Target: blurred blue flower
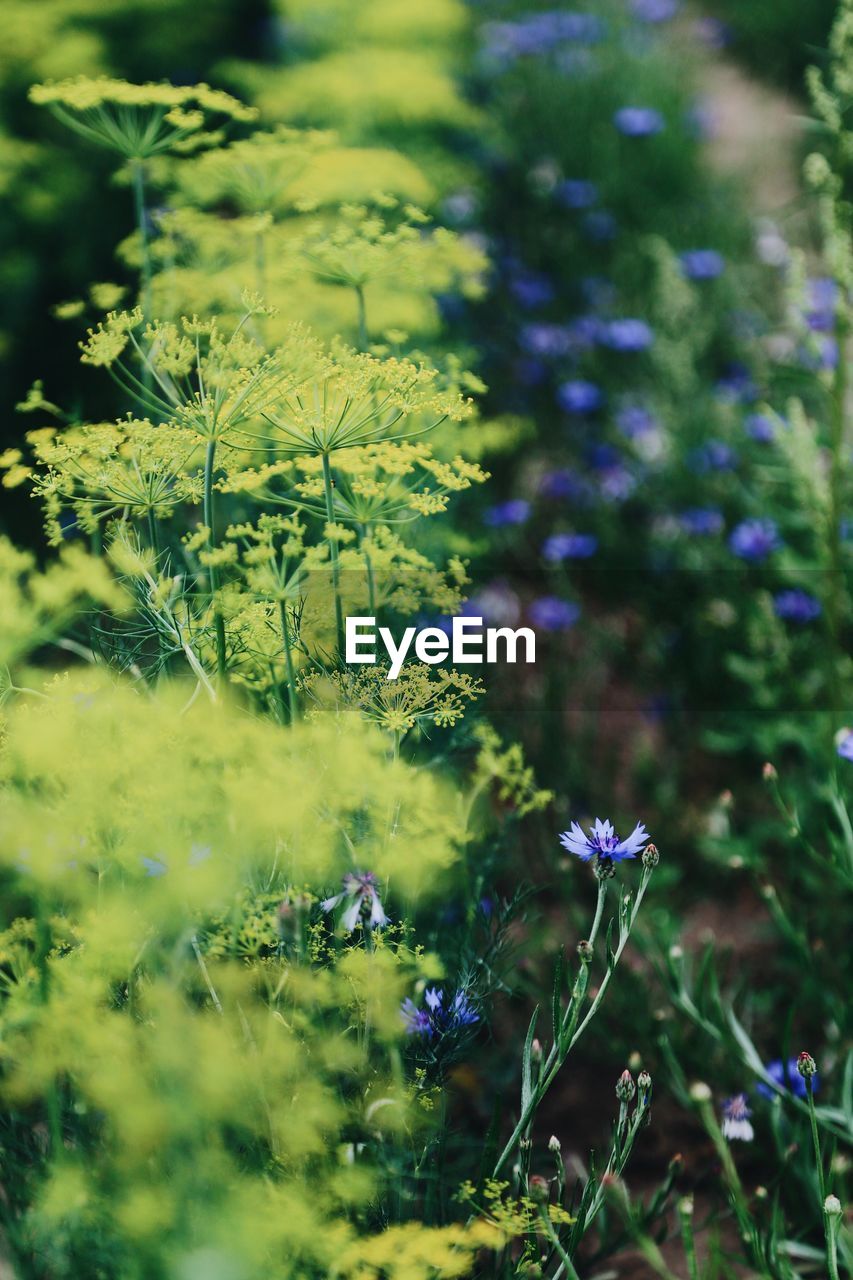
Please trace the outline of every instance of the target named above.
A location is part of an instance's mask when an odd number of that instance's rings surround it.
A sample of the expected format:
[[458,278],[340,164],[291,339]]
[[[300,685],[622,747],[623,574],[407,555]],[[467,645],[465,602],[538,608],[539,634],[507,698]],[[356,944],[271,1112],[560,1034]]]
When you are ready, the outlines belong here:
[[801,589],[790,589],[777,593],[774,597],[774,611],[779,619],[804,624],[812,621],[821,615],[822,609],[820,602],[814,597]]
[[680,261],[683,273],[689,279],[695,281],[703,281],[715,279],[721,275],[725,269],[725,261],[722,255],[715,250],[707,249],[698,249],[685,252],[680,255]]
[[[777,1059],[765,1064],[764,1070],[771,1079],[783,1089],[800,1098],[806,1098],[807,1094],[806,1082],[797,1069],[797,1058],[790,1058],[785,1062]],[[767,1098],[772,1099],[777,1096],[774,1090],[763,1081],[759,1081],[756,1086],[758,1093]],[[813,1091],[817,1093],[819,1086],[819,1075],[813,1075],[812,1080]]]
[[524,524],[529,519],[531,507],[529,501],[522,499],[510,499],[488,508],[484,514],[484,523],[495,528]]
[[590,207],[598,201],[598,189],[595,184],[589,181],[580,179],[567,179],[557,184],[555,191],[555,195],[559,202],[568,208],[575,209],[585,209]]
[[748,415],[744,422],[745,430],[751,438],[760,443],[771,443],[775,438],[775,424],[767,415],[756,413]]
[[752,403],[758,398],[758,389],[748,369],[743,365],[736,363],[729,366],[725,374],[715,385],[716,392],[720,399],[728,403]]
[[593,210],[585,214],[582,224],[583,230],[590,239],[599,243],[606,242],[615,238],[617,231],[617,223],[613,214],[606,210]]
[[374,873],[370,872],[345,873],[342,879],[342,891],[337,894],[322,901],[320,905],[323,912],[328,914],[344,901],[350,899],[339,921],[345,930],[353,932],[360,921],[364,927],[369,923],[370,927],[382,927],[390,922],[384,910],[377,887],[378,881]]
[[168,865],[163,859],[156,857],[142,856],[140,860],[145,870],[146,875],[150,877],[160,877],[168,873]]
[[661,113],[653,108],[638,106],[627,106],[617,111],[613,118],[617,130],[625,136],[634,138],[651,136],[660,133],[665,127],[665,122]]
[[518,268],[512,273],[509,286],[511,294],[519,304],[526,309],[532,310],[547,304],[552,301],[555,295],[553,283],[540,273]]
[[486,52],[491,56],[505,62],[519,57],[541,55],[567,42],[585,45],[598,43],[605,35],[605,26],[600,19],[590,14],[567,11],[546,11],[517,21],[487,23],[482,30]]
[[693,470],[701,474],[713,471],[724,471],[733,469],[737,464],[737,454],[734,449],[725,442],[712,438],[688,454],[688,463]]
[[740,522],[731,533],[729,540],[730,550],[738,557],[751,562],[761,562],[782,546],[776,523],[767,517],[763,519],[751,519]]
[[730,1140],[753,1141],[754,1133],[750,1120],[751,1112],[747,1104],[747,1098],[746,1094],[741,1093],[728,1100],[723,1107],[723,1121],[722,1130],[724,1137]]
[[837,754],[846,760],[853,761],[853,730],[846,729],[842,732],[837,741],[836,748]]
[[522,327],[519,337],[521,346],[533,355],[545,357],[557,357],[563,355],[568,351],[571,341],[571,334],[565,326],[543,322],[531,322]]
[[642,320],[634,318],[623,318],[610,321],[605,327],[601,339],[603,345],[614,351],[630,353],[640,352],[649,348],[654,340],[654,334],[649,325]]
[[659,424],[653,414],[645,407],[636,403],[629,403],[622,406],[615,415],[617,425],[624,435],[631,439],[647,434],[658,429]]
[[684,531],[689,534],[699,536],[712,536],[720,533],[724,526],[724,517],[718,509],[712,508],[692,508],[681,513],[679,521]]
[[604,401],[604,396],[601,388],[591,382],[583,380],[570,380],[560,385],[557,392],[557,402],[564,411],[571,414],[582,414],[591,413],[601,408]]
[[543,473],[538,484],[538,491],[542,496],[552,499],[562,499],[567,498],[576,501],[580,501],[589,497],[589,487],[587,482],[576,474],[567,470],[559,469]]
[[651,23],[659,23],[667,21],[674,17],[680,8],[680,0],[631,0],[631,11],[639,20]]
[[548,537],[543,545],[542,551],[545,559],[551,562],[559,562],[566,559],[585,559],[594,555],[598,546],[598,540],[594,535],[575,533],[558,533]]
[[620,840],[609,820],[596,819],[587,835],[576,821],[572,823],[570,831],[562,833],[559,838],[563,847],[585,862],[595,857],[601,861],[617,862],[628,859],[632,859],[649,843],[650,837],[642,823],[637,823],[631,835],[624,840]]
[[834,279],[819,277],[809,279],[807,283],[807,304],[805,312],[806,321],[811,329],[818,332],[831,332],[835,325],[835,310],[838,294],[838,287]]
[[555,631],[568,630],[578,621],[581,612],[580,608],[576,603],[552,596],[543,596],[531,601],[528,610],[528,615],[534,626],[546,631]]

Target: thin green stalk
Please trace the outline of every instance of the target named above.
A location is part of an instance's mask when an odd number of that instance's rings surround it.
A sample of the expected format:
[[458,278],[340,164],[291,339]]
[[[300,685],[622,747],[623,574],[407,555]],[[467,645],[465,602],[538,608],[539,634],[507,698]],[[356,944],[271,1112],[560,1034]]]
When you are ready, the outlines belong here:
[[147,224],[144,162],[138,159],[133,162],[132,171],[135,216],[140,238],[143,318],[147,321],[151,319],[151,293],[152,273]]
[[814,1101],[812,1077],[807,1075],[805,1081],[810,1122],[818,1179],[820,1199],[822,1210],[826,1199],[826,1188],[823,1162]]
[[579,1280],[578,1274],[570,1257],[563,1246],[546,1210],[540,1206],[538,1213],[546,1234],[555,1250],[561,1258],[562,1268],[569,1280]]
[[[577,984],[562,1024],[558,1041],[553,1044],[546,1060],[540,1081],[535,1088],[494,1168],[492,1177],[497,1177],[509,1158],[568,1056],[587,1028],[599,1008],[629,938],[651,876],[651,869],[644,867],[642,880],[632,907],[631,913],[597,992],[583,1020],[577,1025],[581,1005],[587,982]],[[598,898],[590,942],[594,942],[601,924],[608,881],[602,877],[599,881]],[[581,973],[588,971],[585,966]]]
[[[209,546],[212,553],[215,549],[215,515],[213,481],[216,450],[216,439],[210,439],[207,444],[205,460],[203,510],[205,524],[209,532]],[[227,675],[226,645],[224,621],[216,600],[219,583],[218,569],[212,563],[208,568],[211,597],[213,601],[217,656],[217,668],[220,679],[223,683]]]
[[699,1280],[698,1261],[697,1261],[693,1228],[693,1214],[694,1210],[692,1197],[686,1197],[678,1204],[678,1211],[681,1229],[682,1242],[687,1265],[689,1280]]
[[835,734],[841,712],[841,693],[839,685],[838,662],[840,653],[843,588],[844,581],[842,524],[843,516],[843,493],[846,463],[844,455],[845,417],[847,390],[847,364],[846,355],[847,325],[846,318],[839,318],[837,326],[838,357],[834,376],[832,404],[830,450],[828,554],[830,578],[827,594],[827,621],[831,642],[829,647],[831,720],[830,734]]
[[279,610],[286,666],[289,712],[291,724],[295,723],[299,715],[295,673],[293,662],[289,623],[288,622],[286,604],[284,600],[279,600]]
[[[340,578],[339,559],[337,543],[333,536],[329,540],[335,613],[336,631],[339,658],[343,661],[344,649],[344,627],[342,605],[340,591]],[[328,453],[324,452],[322,456],[322,464],[327,522],[334,526],[335,520],[332,472]]]
[[359,347],[362,352],[368,351],[369,341],[366,311],[366,304],[363,286],[356,284],[355,289],[357,301],[358,319],[358,335]]

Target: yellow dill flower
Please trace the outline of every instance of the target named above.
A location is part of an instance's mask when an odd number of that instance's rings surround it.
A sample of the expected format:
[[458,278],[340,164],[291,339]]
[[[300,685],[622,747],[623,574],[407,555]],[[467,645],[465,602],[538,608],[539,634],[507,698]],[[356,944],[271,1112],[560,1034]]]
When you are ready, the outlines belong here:
[[64,124],[83,137],[109,149],[129,160],[143,161],[184,144],[193,136],[200,141],[202,129],[211,117],[250,122],[257,113],[228,94],[203,84],[177,87],[167,83],[134,84],[106,77],[80,76],[55,83],[51,82],[35,85],[29,91],[31,102],[48,107]]

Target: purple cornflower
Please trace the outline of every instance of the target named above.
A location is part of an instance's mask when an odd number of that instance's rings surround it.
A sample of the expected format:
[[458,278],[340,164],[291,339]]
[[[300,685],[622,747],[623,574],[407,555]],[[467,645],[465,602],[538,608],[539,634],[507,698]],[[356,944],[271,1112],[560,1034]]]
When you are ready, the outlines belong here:
[[774,597],[774,609],[776,616],[783,620],[803,624],[813,621],[820,616],[822,609],[820,602],[814,597],[801,589],[790,589],[777,593]]
[[745,520],[738,524],[729,536],[729,546],[732,553],[742,559],[752,562],[761,562],[782,546],[776,524],[773,520],[765,518]]
[[631,7],[633,15],[641,21],[652,23],[661,23],[672,19],[680,8],[680,0],[632,0]]
[[839,756],[849,761],[853,762],[853,730],[849,729],[843,729],[837,737],[836,742],[836,751]]
[[754,1139],[754,1131],[750,1121],[751,1112],[748,1107],[746,1094],[740,1093],[727,1101],[723,1107],[723,1119],[722,1130],[724,1137],[730,1140],[737,1140],[749,1142]]
[[593,412],[601,408],[604,401],[603,391],[594,383],[584,380],[570,380],[560,385],[557,392],[557,402],[564,411],[571,414],[584,414]]
[[555,195],[558,201],[566,207],[572,209],[586,209],[594,205],[598,199],[598,189],[595,184],[587,180],[579,179],[565,179],[555,187]]
[[678,518],[682,528],[688,534],[699,536],[712,536],[720,533],[724,526],[724,518],[721,512],[714,508],[691,508],[681,513]]
[[364,924],[364,917],[368,918],[371,927],[382,927],[390,922],[385,913],[377,889],[377,877],[371,872],[346,873],[342,880],[343,887],[341,892],[321,902],[321,909],[328,914],[343,901],[351,899],[341,917],[341,923],[347,931],[352,932],[361,919]]
[[760,443],[771,443],[775,438],[775,424],[767,415],[756,413],[747,416],[744,423],[747,434],[754,440]]
[[637,138],[652,136],[661,132],[665,127],[664,118],[660,112],[653,108],[638,106],[626,106],[615,113],[613,121],[618,131],[627,137]]
[[587,836],[577,822],[572,823],[570,831],[562,833],[559,838],[564,848],[585,862],[595,858],[600,865],[634,858],[649,842],[649,835],[642,823],[637,823],[631,835],[624,840],[620,840],[609,820],[596,819]]
[[579,620],[581,609],[576,603],[552,596],[542,596],[532,601],[529,606],[528,613],[529,619],[534,625],[545,631],[558,631],[570,629]]
[[510,499],[488,509],[483,516],[484,523],[491,527],[498,528],[524,524],[530,516],[530,503],[524,499]]
[[654,334],[649,325],[642,320],[634,318],[623,318],[610,321],[604,328],[601,339],[602,344],[610,349],[618,352],[633,353],[647,350],[654,342]]
[[567,559],[585,559],[594,555],[598,546],[598,540],[594,535],[578,533],[557,533],[548,537],[543,545],[542,552],[545,559],[551,562],[557,562]]
[[706,249],[697,249],[681,253],[680,258],[681,268],[686,278],[696,282],[712,280],[720,276],[725,268],[725,261],[721,254],[714,250]]
[[[793,1057],[784,1062],[780,1060],[774,1060],[766,1064],[764,1068],[767,1075],[781,1088],[791,1093],[796,1097],[804,1099],[807,1095],[807,1089],[805,1080],[799,1073],[797,1067],[797,1059]],[[759,1081],[756,1086],[758,1092],[763,1096],[772,1100],[777,1095],[775,1090],[763,1081]],[[811,1077],[813,1092],[817,1093],[819,1085],[819,1079],[816,1074]]]
[[481,1019],[470,999],[463,990],[458,989],[448,1007],[444,1006],[444,992],[437,988],[427,988],[424,993],[424,1007],[419,1008],[409,997],[401,1005],[401,1014],[406,1025],[407,1034],[432,1040],[473,1025]]

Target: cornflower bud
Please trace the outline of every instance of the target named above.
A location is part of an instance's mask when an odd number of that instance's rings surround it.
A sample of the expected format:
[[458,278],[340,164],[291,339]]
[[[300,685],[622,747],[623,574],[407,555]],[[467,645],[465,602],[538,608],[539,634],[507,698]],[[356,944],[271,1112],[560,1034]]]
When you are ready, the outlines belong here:
[[528,1180],[528,1193],[531,1199],[538,1203],[544,1203],[548,1201],[550,1193],[550,1186],[548,1180],[540,1175],[532,1175]]
[[649,843],[643,851],[641,859],[643,867],[647,869],[652,869],[658,865],[660,858],[659,852],[655,844]]
[[534,1038],[531,1047],[531,1058],[533,1062],[538,1063],[542,1062],[543,1054],[542,1045],[538,1038]]
[[616,869],[615,864],[612,858],[598,856],[595,861],[594,870],[596,877],[601,881],[615,876]]
[[840,1200],[835,1195],[831,1194],[826,1197],[824,1204],[824,1212],[829,1217],[840,1217],[843,1211]]
[[587,940],[582,940],[577,945],[577,953],[582,963],[587,964],[591,962],[594,952],[591,943]]
[[773,764],[769,762],[765,762],[763,766],[762,773],[763,780],[766,782],[771,782],[776,780],[778,776],[777,770]]
[[549,1140],[548,1144],[548,1148],[552,1153],[559,1154],[561,1151],[561,1145],[559,1139],[554,1135],[552,1135]]
[[678,1202],[677,1206],[679,1214],[686,1217],[692,1216],[694,1211],[694,1201],[693,1196],[688,1194],[682,1197]]
[[817,1073],[817,1067],[815,1061],[808,1052],[804,1051],[798,1055],[797,1064],[798,1073],[805,1079],[809,1079]]
[[637,1083],[641,1096],[646,1095],[650,1090],[652,1083],[652,1079],[650,1073],[645,1069],[639,1073]]
[[710,1087],[706,1083],[699,1081],[690,1086],[690,1096],[692,1100],[698,1103],[702,1103],[710,1101],[712,1094]]
[[636,1086],[628,1069],[624,1070],[616,1084],[616,1097],[621,1102],[630,1102],[633,1098],[636,1091]]

